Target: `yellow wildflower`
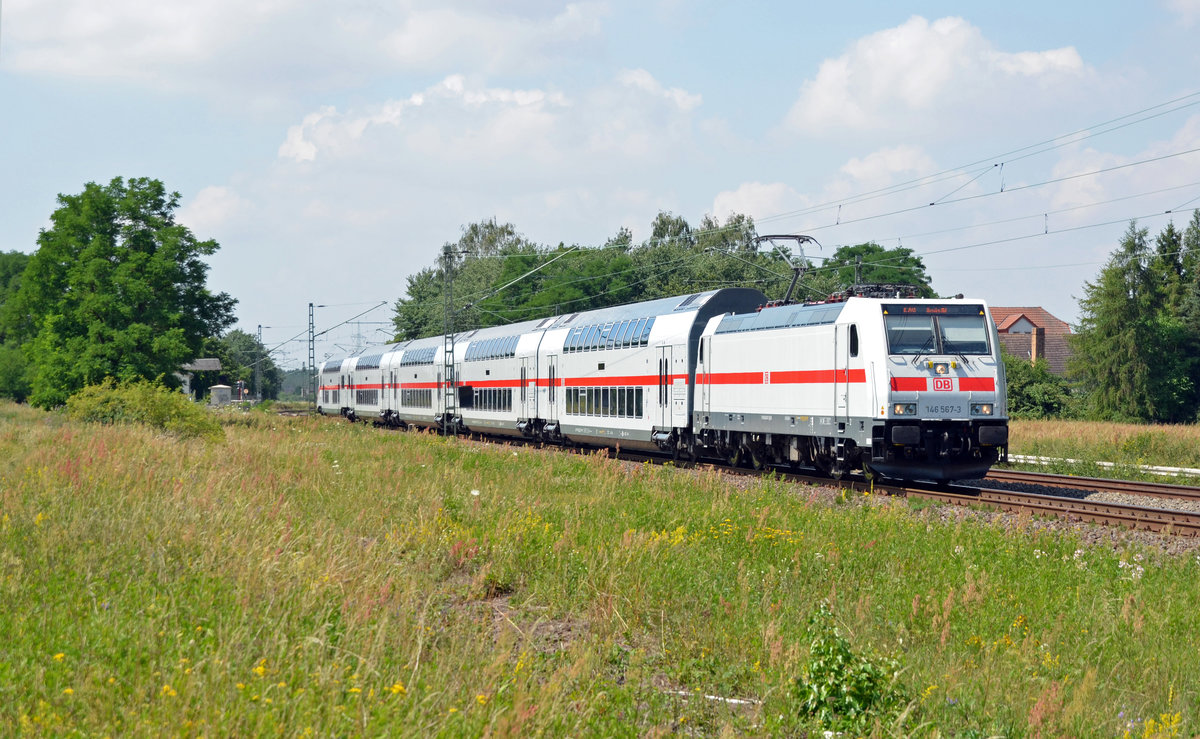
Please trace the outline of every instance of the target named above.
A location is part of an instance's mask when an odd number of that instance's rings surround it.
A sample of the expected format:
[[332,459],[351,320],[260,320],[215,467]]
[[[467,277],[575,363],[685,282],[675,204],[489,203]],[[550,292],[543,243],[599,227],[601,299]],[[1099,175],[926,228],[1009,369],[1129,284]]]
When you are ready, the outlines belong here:
[[60,652],[54,655],[53,659],[60,662],[64,660],[65,658],[65,654]]
[[397,695],[405,695],[407,691],[404,685],[400,682],[395,682],[389,689],[392,694]]
[[73,695],[74,691],[72,688],[68,687],[69,688],[66,688],[62,691],[64,695]]

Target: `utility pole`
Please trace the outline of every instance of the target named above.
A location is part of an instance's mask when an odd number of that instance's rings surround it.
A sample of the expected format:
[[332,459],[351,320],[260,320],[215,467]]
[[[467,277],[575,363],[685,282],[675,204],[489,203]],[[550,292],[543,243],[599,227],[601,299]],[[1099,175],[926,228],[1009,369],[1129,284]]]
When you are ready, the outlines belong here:
[[308,367],[310,372],[308,386],[314,411],[315,411],[317,390],[316,388],[317,376],[315,364],[315,341],[314,318],[314,304],[310,302],[308,305]]
[[446,243],[443,254],[444,294],[444,332],[443,375],[445,386],[443,399],[442,430],[444,435],[453,434],[456,430],[453,418],[457,409],[457,389],[454,374],[454,339],[452,321],[452,281],[451,272],[453,265],[453,247]]
[[[261,373],[262,363],[266,361],[267,355],[265,348],[262,342],[262,330],[264,326],[260,324],[257,327],[257,337],[259,348],[263,350],[263,354],[254,364],[255,369],[254,382],[254,389],[256,402],[262,402]],[[265,328],[272,328],[268,326]]]

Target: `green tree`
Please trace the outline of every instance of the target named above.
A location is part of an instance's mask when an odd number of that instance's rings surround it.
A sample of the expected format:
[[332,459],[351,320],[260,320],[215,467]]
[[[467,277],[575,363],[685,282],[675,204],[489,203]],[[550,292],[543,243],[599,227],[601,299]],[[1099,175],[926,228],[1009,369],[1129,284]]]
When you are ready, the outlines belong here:
[[695,245],[695,239],[691,228],[686,219],[680,216],[676,216],[669,212],[660,211],[652,223],[651,228],[651,245],[676,244],[689,247]]
[[29,255],[15,251],[4,253],[0,252],[0,397],[6,397],[22,403],[29,395],[29,386],[27,375],[27,364],[19,344],[15,336],[9,336],[6,327],[11,322],[5,319],[13,305],[10,298],[15,295],[19,287],[21,278],[29,261]]
[[1176,229],[1173,223],[1169,223],[1155,239],[1155,249],[1149,265],[1152,275],[1151,279],[1157,284],[1162,292],[1163,308],[1172,313],[1176,313],[1182,296],[1183,288],[1183,233]]
[[815,272],[823,275],[836,274],[836,288],[830,292],[846,288],[856,283],[856,270],[861,274],[858,283],[873,283],[906,284],[918,286],[920,297],[932,298],[937,296],[930,286],[930,279],[921,258],[910,249],[903,247],[888,249],[871,242],[841,247]]
[[58,406],[78,389],[111,377],[121,381],[162,378],[169,383],[180,365],[196,357],[206,336],[215,336],[232,323],[235,300],[225,293],[213,294],[205,287],[208,266],[202,259],[219,249],[215,240],[200,241],[174,218],[180,194],[167,192],[160,180],[115,178],[107,185],[88,183],[78,195],[58,195],[59,208],[51,215],[51,226],[39,233],[37,250],[31,257],[6,316],[6,330],[23,343],[30,370],[31,402],[42,407]]
[[1200,280],[1200,209],[1194,211],[1188,225],[1183,233],[1180,246],[1182,253],[1180,257],[1181,275],[1181,282],[1186,286]]
[[478,324],[479,311],[470,314],[462,309],[466,304],[480,301],[503,283],[499,280],[505,272],[505,263],[514,256],[536,254],[538,248],[518,233],[512,224],[500,224],[492,219],[466,226],[457,242],[445,244],[437,257],[437,263],[408,277],[406,296],[398,299],[394,306],[393,328],[396,340],[409,340],[442,333],[445,329],[446,313],[444,303],[446,285],[445,270],[449,268],[453,282],[451,290],[454,301],[450,317],[452,331],[503,322],[499,318],[491,317]]
[[1189,420],[1195,416],[1197,398],[1195,376],[1198,367],[1194,339],[1182,314],[1173,312],[1168,299],[1171,281],[1158,253],[1150,251],[1148,231],[1132,221],[1120,244],[1094,283],[1086,283],[1084,297],[1080,300],[1081,316],[1079,330],[1072,338],[1073,355],[1070,367],[1086,392],[1090,415],[1101,419],[1172,422]]
[[1068,381],[1050,372],[1046,360],[1040,359],[1032,363],[1010,354],[1001,347],[1007,382],[1008,409],[1011,416],[1019,418],[1043,418],[1070,415],[1072,400]]

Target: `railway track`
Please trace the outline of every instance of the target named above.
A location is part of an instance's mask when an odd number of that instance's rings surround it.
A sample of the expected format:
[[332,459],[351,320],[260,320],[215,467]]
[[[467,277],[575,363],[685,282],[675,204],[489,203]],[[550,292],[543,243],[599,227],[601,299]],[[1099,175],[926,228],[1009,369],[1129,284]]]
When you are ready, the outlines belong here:
[[1028,484],[1102,492],[1110,492],[1159,498],[1190,500],[1200,500],[1200,487],[1196,487],[1152,482],[1127,481],[1002,469],[991,469],[985,479],[998,482]]
[[[777,468],[773,471],[785,480],[813,485],[836,486],[861,492],[871,491],[901,497],[923,499],[967,507],[982,507],[1011,512],[1027,512],[1036,515],[1192,537],[1200,535],[1200,514],[1187,511],[1088,500],[1074,497],[965,485],[940,486],[932,484],[876,482],[857,476],[850,476],[836,481],[820,475]],[[1168,498],[1200,499],[1200,488],[1163,484],[1108,480],[1006,470],[992,470],[985,479],[995,482],[1014,482],[1047,486]],[[614,458],[627,461],[663,464],[671,461],[664,456],[622,450],[612,454]],[[764,472],[706,463],[708,467],[732,474],[758,475]],[[540,445],[535,442],[511,438],[490,438],[489,442],[514,444],[524,446]]]
[[[1090,500],[1073,497],[968,485],[939,486],[931,484],[874,483],[864,478],[855,476],[836,481],[817,475],[788,471],[776,470],[782,479],[805,484],[839,486],[861,492],[872,491],[900,497],[930,500],[958,506],[984,507],[1011,512],[1027,512],[1034,515],[1191,537],[1200,536],[1200,514],[1187,511]],[[1200,497],[1200,489],[1148,483],[1096,480],[1096,489],[1111,492],[1130,493],[1129,485],[1144,491],[1175,488],[1175,497],[1188,498],[1187,491],[1192,491],[1192,499]],[[1056,485],[1080,489],[1090,489],[1073,483],[1081,478],[1029,473],[1030,477],[1021,477],[1019,482],[1047,485],[1046,477],[1066,479]],[[753,475],[761,473],[755,471],[718,465],[712,467],[730,473]],[[656,460],[651,455],[628,455],[637,461]],[[1136,492],[1140,494],[1166,498],[1161,492]],[[620,458],[627,458],[623,451]]]
[[1033,515],[1054,517],[1070,521],[1079,521],[1186,536],[1200,536],[1200,514],[1186,511],[1089,500],[1079,498],[965,485],[944,486],[915,484],[872,483],[864,479],[845,479],[836,483],[830,479],[789,473],[788,477],[811,484],[837,484],[860,491],[871,490],[901,497],[931,500],[958,506],[983,507],[1012,512],[1028,512]]

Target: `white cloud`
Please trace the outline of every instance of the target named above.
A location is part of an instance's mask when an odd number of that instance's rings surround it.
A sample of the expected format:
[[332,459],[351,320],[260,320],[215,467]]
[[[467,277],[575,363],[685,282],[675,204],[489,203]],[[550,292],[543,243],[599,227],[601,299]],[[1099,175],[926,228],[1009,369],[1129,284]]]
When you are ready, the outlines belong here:
[[202,189],[187,203],[180,208],[177,221],[189,227],[198,238],[209,238],[208,234],[225,225],[235,218],[252,210],[252,204],[229,187],[219,186],[210,186]]
[[343,88],[374,76],[399,72],[474,69],[486,72],[523,72],[542,69],[568,55],[578,56],[600,35],[607,8],[603,3],[584,2],[552,7],[529,3],[499,7],[485,3],[412,0],[395,4],[317,4],[294,0],[212,0],[196,3],[165,2],[150,4],[136,0],[114,0],[100,4],[83,0],[10,0],[4,7],[5,55],[12,69],[27,73],[133,81],[161,89],[275,97],[292,90]]
[[407,98],[341,111],[326,105],[289,128],[278,150],[279,158],[296,163],[330,161],[353,167],[355,162],[389,162],[401,167],[447,172],[466,165],[473,180],[490,177],[551,179],[557,177],[586,178],[586,174],[626,167],[632,172],[666,160],[687,147],[693,136],[694,110],[700,98],[678,88],[667,88],[643,70],[619,73],[615,82],[583,93],[577,100],[551,89],[517,89],[488,87],[458,74]]
[[804,83],[800,96],[787,116],[788,127],[806,134],[826,134],[844,129],[855,131],[881,131],[918,121],[927,128],[941,114],[962,114],[974,106],[1011,105],[1015,87],[1025,91],[1030,80],[1051,87],[1062,81],[1076,82],[1087,70],[1075,48],[1009,53],[995,49],[979,30],[961,18],[943,18],[932,22],[915,16],[902,25],[860,38],[844,55],[823,62],[815,76]]
[[1185,25],[1189,27],[1195,24],[1200,18],[1200,0],[1166,0],[1165,5],[1169,10],[1177,15]]
[[919,147],[911,146],[898,146],[878,150],[860,158],[851,158],[839,170],[853,179],[855,188],[861,191],[883,187],[893,184],[899,175],[906,175],[905,179],[929,174],[936,171],[936,166],[932,159]]
[[720,192],[715,196],[712,207],[713,214],[719,219],[723,219],[734,213],[741,213],[760,219],[806,208],[810,203],[809,199],[797,192],[785,183],[772,183],[748,182],[741,184],[736,190]]
[[551,91],[490,88],[471,85],[461,75],[452,75],[433,87],[405,98],[342,113],[329,105],[307,115],[301,123],[290,127],[278,153],[281,158],[306,163],[322,158],[345,160],[361,156],[375,157],[399,154],[427,159],[440,157],[450,161],[499,159],[519,153],[536,159],[541,144],[555,132],[557,119],[570,104],[563,94]]
[[553,16],[524,17],[495,11],[484,13],[474,9],[459,9],[442,6],[411,11],[385,38],[383,44],[388,55],[406,68],[443,68],[447,65],[477,69],[483,72],[513,71],[540,68],[546,59],[559,57],[567,50],[578,52],[578,44],[599,36],[602,18],[607,14],[607,7],[600,3],[571,3]]
[[661,97],[671,102],[681,110],[688,111],[700,105],[702,98],[699,94],[691,94],[679,88],[664,88],[650,73],[643,69],[624,70],[617,78],[623,84],[646,92],[654,96]]
[[[1050,179],[1069,178],[1052,186],[1050,192],[1051,206],[1056,209],[1097,204],[1110,199],[1135,197],[1119,206],[1123,212],[1157,214],[1174,208],[1197,194],[1197,189],[1167,189],[1190,185],[1196,182],[1195,172],[1200,168],[1200,152],[1171,156],[1197,148],[1200,137],[1200,115],[1192,116],[1169,138],[1152,142],[1140,151],[1124,154],[1087,147],[1074,146],[1066,147],[1050,173]],[[1062,216],[1068,219],[1081,222],[1103,220],[1102,205]],[[1099,174],[1089,174],[1100,170],[1113,170]]]

